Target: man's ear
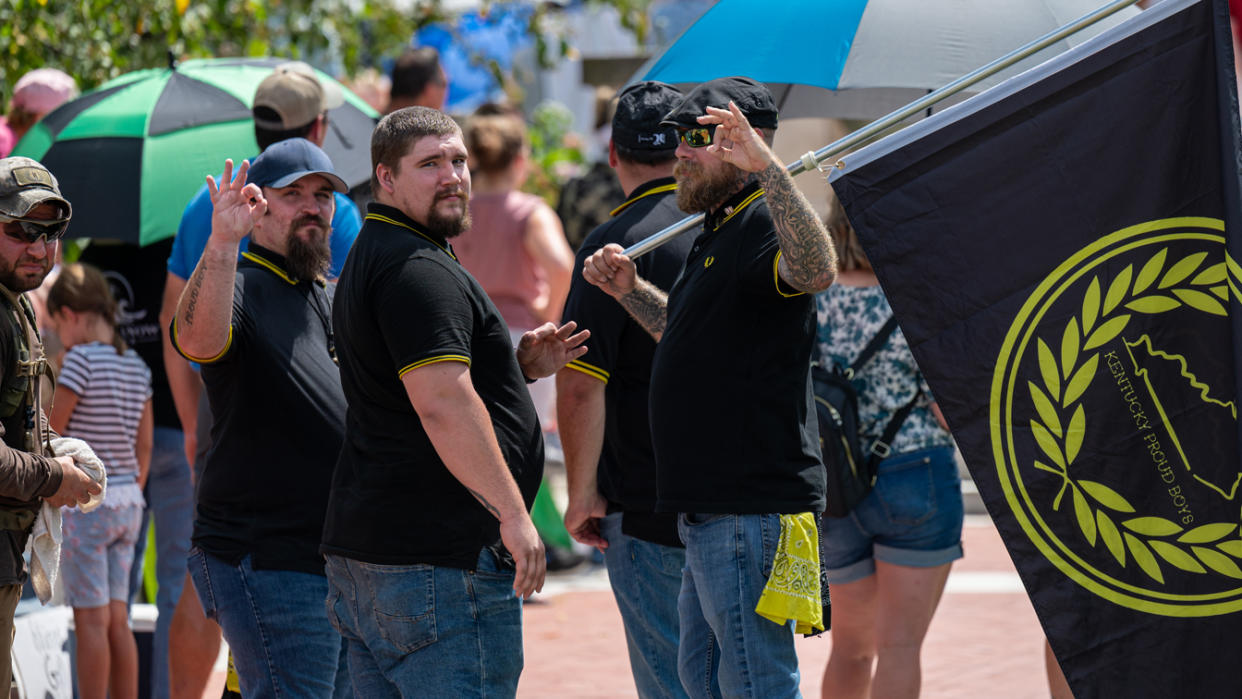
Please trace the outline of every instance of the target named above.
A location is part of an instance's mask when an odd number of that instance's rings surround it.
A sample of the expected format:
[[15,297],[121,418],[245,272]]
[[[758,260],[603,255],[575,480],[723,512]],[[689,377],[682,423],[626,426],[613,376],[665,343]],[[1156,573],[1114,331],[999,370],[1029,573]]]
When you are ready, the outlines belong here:
[[393,176],[392,169],[386,165],[381,163],[376,166],[376,178],[381,188],[386,192],[390,194],[395,193],[395,186]]
[[611,168],[616,169],[619,164],[619,159],[617,155],[614,141],[610,138],[609,142],[608,157],[608,163]]

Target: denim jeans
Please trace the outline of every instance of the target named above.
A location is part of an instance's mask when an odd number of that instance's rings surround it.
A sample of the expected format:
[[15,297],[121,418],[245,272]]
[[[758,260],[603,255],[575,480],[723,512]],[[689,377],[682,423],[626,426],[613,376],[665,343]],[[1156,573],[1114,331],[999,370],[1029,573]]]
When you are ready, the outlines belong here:
[[432,565],[377,565],[332,555],[327,556],[327,573],[330,589],[326,604],[329,618],[345,642],[356,698],[379,699],[390,697],[514,697],[523,665],[521,600],[513,593],[514,572],[500,570],[493,552],[482,550],[475,571]]
[[964,512],[958,469],[953,447],[936,447],[893,455],[880,462],[875,487],[845,518],[824,518],[822,561],[831,585],[857,581],[875,573],[875,560],[908,567],[936,567],[963,557],[961,538]]
[[[799,696],[799,676],[792,621],[782,625],[760,617],[754,610],[771,570],[780,532],[779,514],[681,514],[677,525],[686,549],[686,566],[678,602],[681,628],[679,671],[681,682],[691,697],[751,697],[770,699]],[[718,678],[719,688],[713,688],[713,677]]]
[[154,432],[149,474],[145,492],[147,506],[143,514],[131,572],[130,599],[135,597],[141,584],[143,572],[143,558],[147,543],[147,521],[153,516],[155,529],[157,594],[155,602],[158,612],[152,645],[150,683],[152,699],[168,699],[170,690],[168,672],[168,649],[171,620],[182,590],[192,528],[193,496],[190,469],[185,459],[183,434],[179,429],[156,426]]
[[347,697],[351,690],[340,637],[329,624],[323,605],[329,586],[323,576],[297,571],[252,569],[249,555],[235,566],[194,547],[189,558],[190,573],[206,616],[218,622],[232,653],[243,696],[252,699],[275,697]]
[[644,699],[651,697],[686,697],[677,672],[679,633],[677,598],[681,587],[685,556],[683,549],[649,542],[626,535],[621,531],[622,513],[618,512],[603,517],[600,525],[602,537],[610,543],[603,555],[610,582],[623,622],[631,668],[638,694]]

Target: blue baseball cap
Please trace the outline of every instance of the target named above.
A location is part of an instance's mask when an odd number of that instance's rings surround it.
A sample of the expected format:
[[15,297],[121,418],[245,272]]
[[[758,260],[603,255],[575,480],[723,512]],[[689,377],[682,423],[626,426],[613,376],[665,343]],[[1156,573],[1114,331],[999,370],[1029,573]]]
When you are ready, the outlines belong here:
[[263,187],[285,188],[304,176],[315,174],[325,177],[337,192],[347,192],[348,188],[343,179],[335,172],[331,160],[323,150],[306,139],[294,138],[281,141],[271,145],[253,161],[247,175],[247,182]]

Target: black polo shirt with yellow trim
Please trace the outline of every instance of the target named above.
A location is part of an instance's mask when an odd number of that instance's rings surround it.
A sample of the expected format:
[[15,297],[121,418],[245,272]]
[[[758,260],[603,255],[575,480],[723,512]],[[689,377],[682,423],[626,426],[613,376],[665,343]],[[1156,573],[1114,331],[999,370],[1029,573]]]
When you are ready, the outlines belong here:
[[[626,248],[684,219],[686,214],[677,207],[673,177],[653,180],[637,187],[623,204],[612,211],[613,218],[589,233],[577,255],[563,318],[591,331],[587,354],[569,363],[568,368],[605,382],[605,434],[597,472],[599,490],[612,509],[623,512],[623,529],[630,535],[668,545],[679,545],[675,518],[665,513],[652,518],[656,502],[656,465],[651,443],[648,402],[652,358],[657,343],[613,298],[581,277],[585,259],[607,244],[616,243]],[[687,233],[635,260],[639,275],[667,292],[679,274],[695,236]]]
[[[199,363],[214,419],[211,431],[212,442],[197,489],[193,544],[203,551],[234,564],[249,554],[253,568],[325,573],[319,546],[331,477],[343,438],[346,405],[337,366],[332,357],[330,320],[333,284],[295,279],[286,271],[284,258],[252,241],[237,268],[228,345],[216,357],[183,357]],[[176,344],[175,320],[171,331]]]
[[820,458],[809,370],[815,323],[813,297],[790,288],[778,277],[779,246],[767,206],[756,183],[752,183],[706,217],[703,232],[691,248],[682,274],[669,293],[667,324],[654,356],[650,398],[651,427],[658,472],[658,511],[743,514],[821,512],[825,503],[825,474]]
[[484,546],[503,554],[497,521],[448,470],[430,440],[406,392],[402,377],[408,372],[435,362],[467,363],[473,386],[488,410],[498,445],[529,509],[542,477],[543,445],[538,419],[503,319],[478,282],[458,262],[448,244],[393,207],[372,203],[340,277],[333,317],[344,391],[348,402],[345,441],[334,476],[323,537],[323,552],[366,562],[393,565],[424,564],[473,569]]

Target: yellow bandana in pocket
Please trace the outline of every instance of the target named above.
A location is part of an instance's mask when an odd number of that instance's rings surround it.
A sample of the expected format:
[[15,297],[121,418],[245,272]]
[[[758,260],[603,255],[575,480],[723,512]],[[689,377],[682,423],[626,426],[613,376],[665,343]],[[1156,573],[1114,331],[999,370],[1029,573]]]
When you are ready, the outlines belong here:
[[795,620],[797,633],[808,634],[815,630],[824,630],[820,580],[819,545],[815,516],[810,512],[781,515],[781,529],[771,573],[755,609],[757,614],[776,623],[785,624],[791,619]]

